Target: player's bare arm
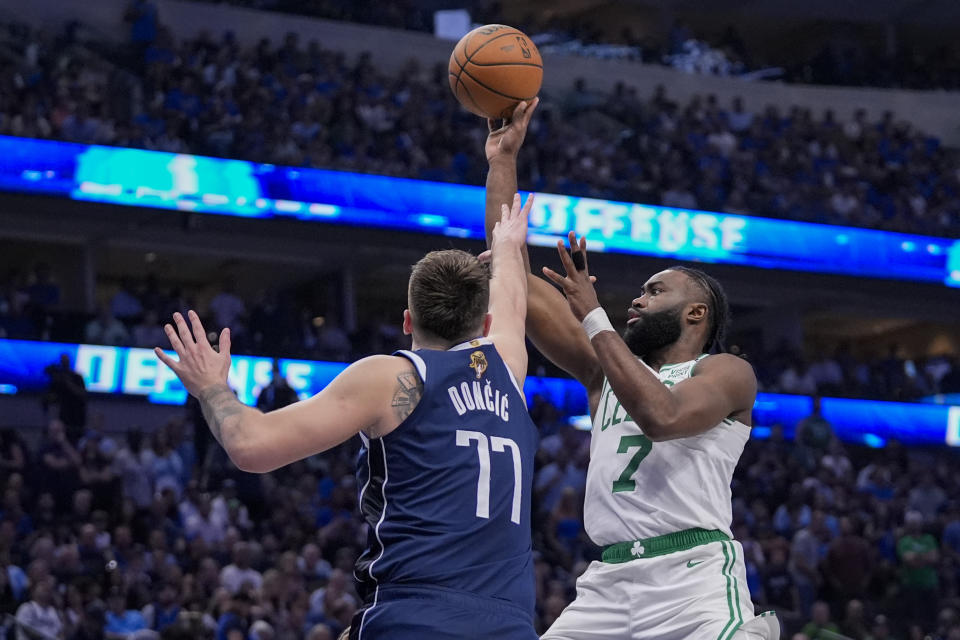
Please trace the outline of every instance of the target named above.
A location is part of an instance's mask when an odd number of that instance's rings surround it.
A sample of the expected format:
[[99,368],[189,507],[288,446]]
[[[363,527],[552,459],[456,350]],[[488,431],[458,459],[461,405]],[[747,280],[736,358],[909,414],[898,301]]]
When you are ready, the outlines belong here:
[[[612,328],[595,333],[591,340],[604,374],[625,410],[643,428],[644,434],[653,441],[667,440],[693,436],[707,431],[728,417],[734,417],[749,426],[749,416],[756,394],[756,378],[751,366],[739,358],[726,354],[709,355],[697,364],[691,377],[671,387],[665,386],[651,370],[642,364],[619,335]],[[578,239],[572,231],[569,236],[570,246],[581,255],[583,268],[579,270],[561,240],[557,245],[565,276],[544,266],[543,273],[563,290],[573,316],[581,323],[588,314],[601,308],[590,273],[586,253],[586,238]]]
[[[594,352],[576,320],[570,313],[560,294],[540,277],[530,274],[528,278],[527,295],[526,331],[534,345],[553,363],[569,373],[586,387],[592,413],[596,407],[602,387],[602,372]],[[510,201],[517,190],[517,155],[522,145],[531,117],[540,101],[536,99],[529,104],[522,102],[518,105],[512,119],[497,129],[493,120],[488,120],[489,133],[485,147],[489,168],[486,184],[486,232],[489,245],[494,226],[500,218],[502,204]],[[529,271],[529,258],[525,246],[522,255]]]
[[218,351],[210,345],[200,319],[195,312],[189,311],[190,327],[180,313],[174,314],[174,325],[167,324],[164,329],[179,360],[175,360],[159,349],[155,350],[158,358],[171,368],[191,394],[198,398],[211,432],[239,469],[250,472],[264,473],[334,447],[362,431],[372,438],[384,435],[400,424],[416,407],[422,394],[422,383],[413,366],[407,359],[393,356],[371,356],[349,366],[322,391],[310,398],[276,411],[265,413],[241,403],[226,383],[230,362],[230,336],[228,328],[222,331]]
[[527,312],[527,268],[524,261],[529,212],[534,200],[530,195],[522,208],[519,194],[514,194],[511,205],[501,204],[501,217],[495,224],[491,234],[491,266],[492,272],[489,307],[492,319],[489,335],[499,353],[513,374],[521,389],[527,372],[527,354],[525,340],[525,324]]

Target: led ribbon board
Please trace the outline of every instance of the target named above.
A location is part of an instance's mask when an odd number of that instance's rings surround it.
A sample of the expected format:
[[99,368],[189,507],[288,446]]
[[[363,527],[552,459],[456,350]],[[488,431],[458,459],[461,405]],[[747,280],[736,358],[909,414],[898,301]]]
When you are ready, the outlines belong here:
[[[305,168],[295,168],[208,157],[0,136],[0,189],[115,204],[257,218],[286,217],[469,238],[483,238],[484,191],[481,187]],[[646,205],[539,193],[531,216],[530,243],[550,247],[571,228],[589,239],[593,250],[769,268],[960,285],[960,242],[951,239]]]
[[[0,393],[37,392],[47,387],[48,379],[45,368],[60,361],[61,354],[67,355],[91,392],[145,397],[157,404],[184,404],[187,393],[171,370],[159,362],[151,349],[11,340],[0,339]],[[838,437],[847,442],[880,446],[890,438],[909,444],[932,444],[960,446],[960,407],[836,398],[822,398],[823,416],[831,422]],[[787,437],[791,436],[797,423],[810,413],[813,401],[807,396],[760,393],[754,409],[754,437],[767,437],[773,425],[781,424]],[[550,401],[566,416],[587,414],[587,400],[583,387],[573,379],[532,377],[526,379],[524,391],[531,406],[537,394]],[[278,359],[281,373],[302,399],[322,390],[348,364],[290,359]],[[242,402],[253,405],[261,388],[270,382],[273,359],[259,356],[233,356],[228,381]]]

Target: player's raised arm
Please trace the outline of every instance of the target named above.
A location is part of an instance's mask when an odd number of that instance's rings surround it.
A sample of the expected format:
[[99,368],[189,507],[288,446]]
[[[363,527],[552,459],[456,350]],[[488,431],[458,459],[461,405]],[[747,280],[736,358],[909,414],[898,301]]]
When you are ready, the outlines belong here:
[[[643,425],[643,432],[650,440],[657,441],[693,436],[705,432],[732,415],[749,411],[755,400],[757,383],[754,372],[747,362],[729,354],[718,354],[705,358],[697,364],[691,377],[670,387],[665,386],[649,367],[643,364],[613,328],[599,302],[590,276],[586,252],[586,240],[569,233],[572,256],[562,242],[558,242],[558,249],[565,276],[545,267],[544,274],[564,290],[570,311],[584,327],[583,335],[588,335],[605,375],[619,402],[636,423]],[[706,313],[706,305],[694,305],[693,313]]]
[[[586,387],[592,413],[597,404],[602,385],[602,372],[595,353],[577,321],[570,312],[561,294],[542,278],[530,274],[528,278],[527,297],[526,331],[534,345],[552,362],[572,375]],[[491,242],[493,228],[500,219],[502,205],[510,202],[517,191],[517,155],[522,144],[532,115],[539,102],[536,98],[531,104],[520,102],[511,120],[498,129],[494,129],[494,121],[488,121],[490,130],[485,147],[489,168],[486,184],[486,213],[485,222],[488,246]],[[523,257],[529,272],[529,257],[524,246]]]
[[230,362],[230,337],[228,328],[221,333],[219,353],[210,346],[197,313],[189,311],[192,333],[181,313],[173,314],[176,328],[168,324],[164,329],[180,360],[173,360],[157,347],[157,357],[173,370],[190,393],[198,398],[211,432],[238,468],[246,472],[264,473],[336,446],[362,431],[373,437],[401,422],[416,406],[422,393],[422,384],[412,364],[404,358],[389,356],[371,356],[349,366],[322,391],[311,398],[267,414],[241,403],[226,383]]
[[528,216],[535,196],[530,195],[522,208],[519,194],[515,194],[511,205],[502,205],[501,219],[495,223],[491,236],[491,268],[492,272],[489,307],[492,319],[489,336],[522,389],[527,369],[527,354],[525,340],[525,323],[527,312],[527,269],[524,263]]

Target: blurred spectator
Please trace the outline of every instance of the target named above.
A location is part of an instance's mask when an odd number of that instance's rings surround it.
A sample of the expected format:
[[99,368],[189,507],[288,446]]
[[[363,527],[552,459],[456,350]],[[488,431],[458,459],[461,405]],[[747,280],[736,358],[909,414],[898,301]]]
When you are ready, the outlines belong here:
[[156,600],[144,607],[143,616],[147,628],[160,632],[176,623],[182,608],[177,596],[177,586],[173,582],[167,581],[160,586]]
[[841,632],[844,635],[851,638],[867,638],[869,634],[863,603],[859,600],[850,600],[846,607],[845,616],[840,626]]
[[166,349],[169,345],[165,333],[160,323],[157,312],[152,309],[148,309],[144,314],[142,320],[135,325],[133,329],[133,347],[150,348],[160,346]]
[[[829,453],[822,458],[821,463],[822,467],[828,469],[836,480],[847,481],[852,477],[853,466],[849,458],[846,454],[843,446],[838,438],[833,437],[829,445]],[[810,434],[806,434],[808,438]]]
[[947,497],[945,493],[936,483],[934,473],[929,471],[923,473],[920,484],[909,491],[908,506],[921,514],[926,522],[933,522],[937,517],[941,508],[945,503]]
[[924,517],[919,511],[908,511],[905,516],[905,534],[897,541],[897,553],[901,563],[900,579],[903,595],[904,612],[909,619],[920,621],[933,619],[939,602],[939,581],[936,568],[939,561],[938,545],[933,536],[922,532]]
[[232,594],[236,594],[246,587],[260,590],[263,578],[261,573],[251,567],[251,550],[248,544],[243,542],[236,542],[232,548],[233,562],[222,569],[220,576],[220,583]]
[[236,293],[236,281],[229,279],[224,281],[221,291],[212,298],[209,305],[214,321],[217,334],[224,328],[229,328],[235,333],[239,333],[240,321],[244,316],[246,312],[244,301]]
[[318,580],[325,581],[329,578],[332,570],[331,564],[321,557],[319,548],[316,544],[310,543],[304,546],[297,560],[297,566],[299,570],[308,583],[310,583]]
[[41,490],[50,492],[60,510],[67,507],[78,480],[79,467],[82,461],[80,455],[66,437],[64,425],[59,419],[52,419],[48,425],[45,444],[39,452],[41,474],[39,478]]
[[14,588],[6,567],[0,564],[0,616],[15,616],[17,609],[20,604],[21,600]]
[[318,589],[311,594],[309,600],[309,609],[312,615],[322,622],[342,629],[347,625],[358,605],[358,601],[352,593],[352,588],[347,573],[339,569],[334,569],[326,586]]
[[802,486],[795,483],[790,489],[790,494],[787,500],[777,508],[773,516],[773,527],[776,532],[787,537],[792,537],[795,532],[808,526],[810,522],[812,511],[806,500]]
[[940,392],[944,394],[955,394],[960,393],[960,361],[955,356],[948,359],[950,370],[944,374],[940,381]]
[[131,42],[144,45],[151,44],[157,37],[157,8],[151,0],[133,0],[129,5],[125,17],[126,21],[132,24],[130,38]]
[[796,612],[800,611],[799,595],[792,574],[787,565],[787,551],[780,547],[773,549],[769,558],[763,569],[762,584],[762,591],[766,605],[778,611]]
[[105,510],[115,508],[118,502],[121,487],[112,464],[111,456],[103,451],[110,451],[110,446],[103,446],[104,442],[99,433],[95,432],[80,441],[80,462],[78,470],[78,476],[81,486],[90,490],[95,499],[93,508]]
[[802,447],[801,454],[806,461],[805,465],[810,469],[816,469],[817,461],[823,459],[833,438],[833,430],[831,425],[823,416],[821,410],[821,398],[815,394],[812,398],[812,413],[797,424],[795,435],[796,442]]
[[857,523],[848,516],[840,519],[840,535],[830,543],[823,565],[824,575],[837,611],[841,609],[844,603],[865,596],[871,578],[873,559],[867,542],[859,535]]
[[294,403],[299,399],[296,392],[289,385],[287,381],[281,373],[278,361],[274,360],[271,381],[266,386],[262,388],[257,396],[256,403],[257,408],[265,412],[276,410]]
[[125,442],[116,453],[113,461],[116,471],[120,478],[124,496],[131,501],[136,509],[147,509],[152,501],[153,489],[151,482],[151,472],[142,445],[143,434],[138,428],[127,432]]
[[86,424],[86,412],[87,394],[83,377],[72,369],[68,354],[61,354],[59,365],[50,365],[44,370],[51,382],[44,402],[51,402],[57,406],[60,420],[67,428],[73,442],[77,441]]
[[199,538],[209,545],[214,545],[223,541],[226,535],[227,523],[223,516],[214,512],[209,496],[203,495],[200,499],[196,512],[191,514],[186,518],[185,527],[185,533],[188,539]]
[[166,489],[172,489],[176,498],[183,492],[183,462],[178,453],[172,447],[168,431],[165,427],[159,429],[154,433],[152,449],[145,450],[142,455],[142,461],[150,478],[154,493],[159,493]]
[[249,618],[252,599],[244,590],[232,594],[229,601],[229,607],[220,617],[217,622],[215,640],[244,640],[247,636],[249,625]]
[[127,607],[127,596],[120,588],[113,588],[110,592],[107,599],[108,608],[106,612],[106,623],[104,629],[106,640],[126,640],[138,631],[147,629],[148,626],[141,612]]
[[65,627],[64,622],[54,603],[51,584],[49,579],[42,579],[31,587],[31,599],[23,604],[17,609],[16,621],[24,627],[19,627],[17,633],[17,640],[32,640],[33,636],[28,630],[34,630],[51,638],[63,640],[65,633]]
[[274,628],[267,622],[263,620],[258,620],[251,625],[249,635],[249,640],[273,640],[276,636]]
[[100,640],[104,638],[105,616],[105,611],[101,601],[95,601],[88,604],[85,608],[76,629],[73,634],[69,636],[69,640]]
[[953,500],[948,505],[944,518],[945,524],[942,537],[942,551],[944,556],[945,566],[953,571],[953,580],[955,584],[960,584],[960,502]]
[[820,511],[814,511],[811,516],[810,524],[800,530],[794,535],[790,551],[791,561],[791,571],[796,585],[800,600],[800,610],[803,615],[808,615],[817,591],[821,584],[820,564],[826,552],[824,545],[830,540],[824,513]]
[[868,640],[891,640],[892,636],[890,634],[887,617],[881,614],[876,616],[874,619],[870,635],[868,636]]
[[840,632],[839,628],[831,619],[829,606],[825,602],[819,601],[813,604],[812,611],[812,620],[803,627],[802,633],[811,640],[832,640]]
[[779,380],[779,389],[785,393],[812,395],[817,392],[817,383],[807,363],[802,359],[798,358],[785,369],[781,374]]
[[113,315],[109,306],[102,305],[96,318],[87,323],[85,330],[84,339],[86,343],[118,346],[124,346],[129,344],[129,334],[125,326]]
[[540,469],[536,474],[534,484],[534,492],[540,499],[540,505],[543,510],[549,512],[554,510],[562,497],[565,490],[569,488],[579,491],[585,485],[586,471],[575,464],[570,452],[564,448],[560,448],[557,452],[554,460]]
[[330,627],[324,624],[315,624],[308,632],[306,636],[307,640],[334,640],[335,637]]
[[113,316],[123,321],[140,316],[143,312],[143,306],[136,294],[134,284],[132,279],[128,277],[124,277],[118,290],[111,299],[110,305],[110,309]]
[[46,263],[41,262],[36,265],[25,291],[29,304],[38,310],[49,310],[59,305],[61,294],[60,287],[54,281],[51,267]]
[[320,358],[342,361],[347,358],[351,350],[351,345],[348,334],[340,325],[337,319],[333,314],[329,314],[325,318],[317,333],[317,347]]
[[221,493],[212,499],[211,503],[213,511],[220,520],[243,531],[249,531],[252,525],[247,507],[239,500],[236,481],[231,478],[225,478],[222,484]]
[[843,386],[844,378],[842,369],[838,361],[830,357],[825,352],[821,357],[812,364],[810,368],[810,373],[816,384],[818,394],[827,395],[831,395],[839,393]]
[[5,485],[10,474],[21,474],[24,472],[26,463],[25,452],[25,447],[22,440],[15,430],[11,429],[0,429],[0,485]]

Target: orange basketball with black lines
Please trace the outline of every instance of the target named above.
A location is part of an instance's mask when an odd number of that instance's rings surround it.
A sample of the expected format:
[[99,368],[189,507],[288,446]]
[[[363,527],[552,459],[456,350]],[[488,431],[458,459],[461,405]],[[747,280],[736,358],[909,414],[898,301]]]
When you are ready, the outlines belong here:
[[529,101],[538,94],[542,81],[542,60],[538,49],[524,33],[517,29],[504,25],[493,24],[476,28],[464,36],[456,45],[449,60],[449,80],[451,89],[458,100],[466,109],[477,115],[496,119],[510,117],[516,105],[523,100]]

